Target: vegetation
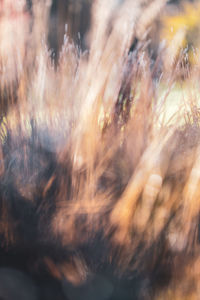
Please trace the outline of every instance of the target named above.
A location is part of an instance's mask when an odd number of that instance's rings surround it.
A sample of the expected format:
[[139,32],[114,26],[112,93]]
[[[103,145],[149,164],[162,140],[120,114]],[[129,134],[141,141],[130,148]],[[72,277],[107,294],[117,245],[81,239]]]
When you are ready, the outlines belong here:
[[166,14],[163,20],[163,29],[160,36],[166,40],[166,46],[168,47],[166,56],[171,55],[171,61],[175,60],[180,56],[180,52],[184,50],[184,59],[188,61],[192,65],[199,64],[199,53],[200,41],[199,37],[200,27],[199,21],[200,9],[200,4],[198,0],[192,3],[184,1],[181,7],[176,14]]
[[[199,204],[200,160],[199,143],[200,131],[198,97],[198,73],[196,68],[189,69],[178,59],[170,72],[162,67],[160,55],[153,62],[149,56],[148,45],[144,35],[131,52],[131,45],[153,20],[164,6],[165,1],[133,1],[97,0],[93,3],[91,25],[89,36],[89,50],[84,52],[66,36],[56,66],[46,42],[48,37],[47,26],[50,6],[48,1],[34,0],[32,8],[32,16],[22,15],[19,24],[7,22],[9,14],[4,14],[0,22],[0,32],[9,27],[9,37],[3,34],[0,49],[1,71],[1,98],[0,197],[0,280],[0,298],[5,299],[23,299],[94,300],[199,299]],[[168,118],[169,108],[168,96],[175,102],[177,94],[170,93],[178,86],[176,80],[183,68],[187,70],[187,82],[178,82],[188,89],[177,103],[177,109]],[[30,31],[24,31],[25,24],[30,24]]]

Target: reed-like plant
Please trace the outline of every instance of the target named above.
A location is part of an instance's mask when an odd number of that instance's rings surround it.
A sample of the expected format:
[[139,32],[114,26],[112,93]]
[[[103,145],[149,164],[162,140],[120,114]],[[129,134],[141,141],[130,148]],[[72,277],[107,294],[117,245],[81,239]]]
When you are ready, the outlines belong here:
[[[24,32],[24,27],[15,27],[23,40],[19,45],[17,35],[12,36],[5,53],[0,46],[1,62],[1,98],[0,197],[0,237],[2,253],[10,258],[9,266],[21,268],[42,284],[50,275],[61,283],[66,299],[152,299],[199,299],[199,198],[200,166],[198,93],[189,93],[171,119],[166,121],[168,110],[166,100],[171,90],[179,68],[179,64],[168,74],[159,75],[159,58],[152,64],[145,43],[139,42],[134,50],[130,51],[133,40],[159,10],[165,1],[136,1],[96,0],[93,5],[89,50],[84,53],[65,36],[57,66],[46,43],[49,2],[33,1],[30,32]],[[192,85],[198,77],[191,70],[187,77]],[[167,86],[162,98],[159,92],[161,84]],[[20,262],[11,264],[13,255],[19,256]],[[85,285],[82,293],[77,292]],[[6,35],[2,42],[8,42]]]

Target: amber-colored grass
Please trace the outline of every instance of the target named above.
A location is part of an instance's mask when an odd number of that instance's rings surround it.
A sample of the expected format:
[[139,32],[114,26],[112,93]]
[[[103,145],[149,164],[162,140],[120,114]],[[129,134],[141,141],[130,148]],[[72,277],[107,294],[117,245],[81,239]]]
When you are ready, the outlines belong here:
[[[149,286],[144,289],[142,299],[199,299],[199,264],[200,152],[199,138],[200,134],[198,100],[192,93],[180,103],[180,109],[173,115],[174,121],[167,123],[160,116],[166,113],[165,98],[158,97],[159,79],[156,75],[157,62],[153,69],[145,46],[138,46],[133,52],[129,51],[133,39],[148,22],[144,20],[143,7],[145,3],[147,15],[156,7],[156,14],[165,2],[153,1],[148,9],[148,1],[124,1],[119,8],[114,1],[100,0],[94,2],[88,54],[84,53],[65,36],[63,46],[57,68],[55,67],[46,44],[46,19],[48,15],[48,7],[36,1],[33,7],[33,28],[29,34],[25,33],[26,49],[23,42],[17,48],[10,44],[8,59],[13,72],[7,74],[4,51],[1,52],[1,61],[5,68],[2,79],[1,92],[9,91],[5,100],[2,93],[1,149],[0,182],[4,182],[13,166],[5,163],[7,157],[4,149],[15,153],[16,149],[20,149],[13,158],[20,171],[14,185],[20,195],[34,206],[37,214],[43,215],[48,207],[52,205],[47,199],[52,186],[56,185],[56,192],[53,197],[54,213],[48,221],[40,226],[47,226],[50,234],[65,247],[78,250],[81,245],[93,242],[99,232],[108,246],[102,255],[104,263],[112,265],[114,274],[123,274],[139,272],[148,280]],[[56,278],[64,276],[75,285],[86,279],[91,267],[86,264],[84,255],[75,257],[72,264],[57,265],[46,258],[46,263]],[[40,178],[41,170],[47,168],[46,161],[41,160],[40,166],[29,166],[36,146],[52,154],[57,163],[55,169],[51,170],[49,177],[37,185],[34,178]],[[4,244],[13,245],[19,237],[13,233],[15,229],[9,210],[3,201],[0,226],[0,232],[4,235]],[[177,64],[170,74],[164,74],[166,90],[166,98],[181,67]],[[187,80],[197,80],[197,75],[190,69]],[[18,57],[14,64],[11,57]],[[40,202],[36,196],[40,193]]]

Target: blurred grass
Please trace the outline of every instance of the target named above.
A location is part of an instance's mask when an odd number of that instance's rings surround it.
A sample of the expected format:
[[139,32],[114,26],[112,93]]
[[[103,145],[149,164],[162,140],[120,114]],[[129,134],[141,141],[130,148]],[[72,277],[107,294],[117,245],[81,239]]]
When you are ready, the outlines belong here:
[[163,111],[160,116],[160,121],[166,124],[171,125],[178,121],[180,125],[185,123],[184,115],[190,112],[190,103],[194,105],[198,108],[200,108],[200,90],[198,86],[198,82],[194,83],[194,82],[185,81],[183,82],[177,82],[169,89],[167,83],[163,83],[159,86],[158,91],[158,98]]
[[182,1],[176,12],[173,11],[173,9],[169,10],[163,15],[161,19],[162,27],[160,35],[161,41],[163,38],[166,42],[165,67],[168,68],[177,60],[183,50],[184,54],[183,60],[187,55],[186,63],[192,66],[198,63],[200,58],[199,54],[200,44],[200,3],[198,0],[193,2],[186,1]]
[[[51,234],[60,238],[59,242],[65,247],[72,249],[94,241],[99,232],[109,245],[101,260],[122,272],[138,272],[140,277],[159,287],[159,268],[162,276],[165,271],[172,282],[176,281],[176,275],[184,280],[189,281],[193,270],[187,272],[187,268],[194,256],[191,250],[191,233],[195,235],[199,225],[199,190],[200,174],[199,135],[200,131],[199,120],[200,94],[198,84],[198,75],[190,70],[184,78],[180,65],[173,73],[161,68],[163,79],[159,83],[157,77],[152,75],[151,60],[146,46],[143,51],[136,50],[129,52],[137,31],[141,33],[147,24],[144,16],[149,16],[153,9],[156,16],[161,7],[159,1],[152,1],[143,11],[144,2],[127,0],[117,9],[116,2],[99,1],[94,2],[89,42],[89,53],[84,53],[65,36],[62,51],[58,59],[57,69],[41,38],[47,31],[45,17],[48,13],[40,14],[49,8],[35,5],[36,22],[28,49],[31,56],[20,57],[16,77],[18,81],[17,98],[15,105],[10,101],[8,110],[2,120],[1,129],[2,162],[7,159],[9,164],[16,146],[20,149],[16,154],[16,162],[22,169],[20,180],[15,179],[16,170],[11,168],[2,168],[1,179],[3,184],[12,171],[14,189],[34,202],[36,198],[43,203],[37,212],[45,214],[46,202],[51,185],[56,181],[54,202],[56,210],[48,224]],[[29,166],[30,147],[32,144],[52,153],[56,166],[47,182],[38,179],[39,188],[35,185],[32,190],[26,180],[31,181],[23,167]],[[89,272],[80,258],[82,264],[64,264],[53,267],[60,278],[82,283],[81,271],[87,276]],[[173,294],[166,283],[167,287],[161,299],[176,299],[176,288]],[[7,244],[9,240],[6,219],[1,228],[2,232],[6,232]],[[182,256],[187,257],[182,274],[178,274],[180,268],[183,264],[181,260]],[[168,269],[168,252],[173,263]],[[10,57],[17,49],[11,48]],[[34,174],[39,177],[37,166]],[[180,22],[181,18],[169,20]],[[90,273],[98,272],[94,267]],[[172,53],[168,47],[170,60]],[[181,296],[184,289],[179,288]],[[136,27],[141,24],[141,31]],[[199,282],[198,273],[195,280]],[[191,300],[194,293],[190,293]]]

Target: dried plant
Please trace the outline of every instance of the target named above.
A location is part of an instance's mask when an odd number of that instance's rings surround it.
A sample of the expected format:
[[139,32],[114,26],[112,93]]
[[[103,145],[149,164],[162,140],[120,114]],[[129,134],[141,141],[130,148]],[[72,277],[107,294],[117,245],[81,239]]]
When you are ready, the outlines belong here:
[[[17,268],[33,278],[38,286],[40,296],[27,295],[27,299],[198,299],[199,281],[199,183],[200,179],[199,112],[197,99],[191,94],[168,123],[164,117],[167,112],[165,102],[179,66],[169,76],[165,75],[169,89],[162,100],[158,94],[159,78],[155,78],[157,62],[152,66],[145,47],[140,45],[132,52],[128,51],[136,35],[148,20],[144,20],[143,9],[150,12],[155,7],[155,14],[160,8],[164,1],[117,1],[95,0],[93,9],[89,51],[84,53],[65,36],[58,64],[55,66],[45,41],[47,35],[46,28],[49,6],[48,1],[33,3],[32,31],[21,36],[24,41],[16,47],[18,41],[13,37],[8,56],[9,65],[5,60],[5,53],[0,48],[2,71],[1,92],[0,203],[1,209],[0,216],[1,252],[6,259],[0,266]],[[53,296],[43,290],[49,279],[55,289]],[[0,284],[0,298],[8,299],[7,292]],[[188,76],[194,81],[194,73]],[[11,67],[11,74],[6,68]]]

